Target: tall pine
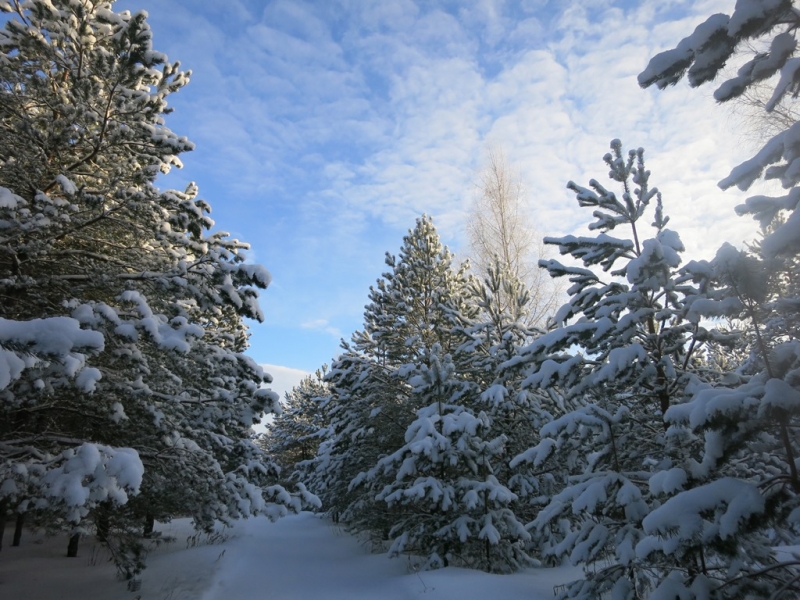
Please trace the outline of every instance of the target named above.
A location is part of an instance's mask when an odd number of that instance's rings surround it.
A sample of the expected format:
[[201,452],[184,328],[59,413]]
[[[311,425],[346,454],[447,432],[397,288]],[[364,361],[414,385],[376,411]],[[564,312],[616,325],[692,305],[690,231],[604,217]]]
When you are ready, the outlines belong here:
[[345,344],[342,355],[334,361],[327,377],[332,393],[324,408],[328,424],[327,435],[321,445],[314,475],[311,479],[312,489],[320,493],[325,506],[357,530],[372,532],[378,538],[387,539],[392,526],[392,509],[375,498],[385,482],[363,477],[380,459],[403,446],[406,432],[422,402],[413,392],[407,376],[427,357],[434,346],[448,352],[456,346],[453,311],[446,307],[465,305],[467,279],[465,269],[453,269],[453,255],[442,244],[430,217],[422,216],[404,238],[398,256],[386,254],[387,270],[370,291],[364,317],[364,329],[355,333],[350,344]]
[[[712,262],[697,265],[697,277],[718,297],[714,303],[698,307],[698,313],[712,317],[724,310],[744,323],[748,332],[750,356],[741,367],[728,373],[722,383],[699,386],[687,404],[669,409],[665,418],[672,427],[689,431],[703,440],[703,449],[682,467],[686,478],[695,482],[695,487],[680,493],[652,513],[644,523],[648,535],[639,552],[651,560],[667,555],[688,565],[684,575],[664,584],[665,593],[688,598],[726,597],[787,598],[800,595],[800,571],[795,557],[774,551],[775,545],[796,544],[800,533],[800,446],[797,435],[800,424],[800,349],[797,326],[800,291],[797,286],[800,231],[798,150],[800,127],[795,123],[771,138],[755,156],[736,167],[718,185],[724,190],[735,186],[745,192],[760,178],[778,181],[788,193],[776,196],[755,195],[736,208],[739,214],[750,214],[759,221],[767,234],[747,252],[724,246]],[[663,88],[677,82],[686,74],[691,87],[712,81],[735,52],[754,46],[764,48],[741,66],[735,76],[721,83],[713,94],[720,103],[735,99],[763,80],[774,82],[773,93],[764,106],[768,113],[797,98],[798,63],[796,33],[800,20],[795,4],[789,0],[737,1],[732,13],[712,15],[674,48],[652,58],[639,77],[640,85]]]
[[531,524],[534,535],[542,541],[545,555],[586,565],[584,578],[568,586],[564,597],[589,599],[611,592],[614,598],[645,598],[672,570],[674,565],[643,560],[636,548],[646,536],[643,522],[657,505],[684,485],[676,466],[694,444],[690,435],[669,431],[663,417],[671,408],[685,400],[689,389],[709,375],[696,364],[703,345],[728,339],[703,327],[691,313],[692,303],[703,298],[702,290],[692,282],[692,275],[680,269],[683,246],[677,233],[669,228],[659,191],[651,187],[642,149],[623,153],[621,143],[615,139],[604,158],[612,182],[621,189],[620,196],[593,179],[587,188],[568,183],[581,207],[592,209],[594,220],[588,227],[595,235],[544,239],[583,266],[568,266],[555,259],[541,262],[553,275],[570,278],[569,301],[555,314],[560,327],[539,337],[508,362],[529,365],[523,386],[545,390],[557,386],[565,390],[574,408],[541,427],[541,442],[513,459],[512,466],[530,465],[541,471],[567,472],[568,477]]
[[[0,510],[30,516],[74,531],[96,530],[107,541],[115,531],[127,539],[153,518],[191,514],[199,526],[263,512],[275,516],[301,503],[273,484],[275,471],[268,457],[249,438],[250,427],[278,400],[260,386],[270,378],[243,353],[247,345],[245,318],[264,319],[256,299],[271,277],[263,267],[246,263],[242,252],[248,245],[212,231],[209,203],[197,197],[197,188],[161,191],[154,185],[157,175],[181,164],[178,156],[194,146],[166,126],[167,98],[187,84],[190,75],[153,48],[145,13],[113,12],[111,2],[96,0],[0,1],[0,9],[7,13],[0,39],[0,274]],[[141,568],[138,558],[115,553],[127,575]]]

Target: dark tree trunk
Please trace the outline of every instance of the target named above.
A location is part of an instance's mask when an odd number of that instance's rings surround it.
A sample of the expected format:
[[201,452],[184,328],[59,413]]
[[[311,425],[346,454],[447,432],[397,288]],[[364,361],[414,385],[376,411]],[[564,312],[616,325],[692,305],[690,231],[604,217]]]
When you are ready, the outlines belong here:
[[67,553],[67,557],[77,557],[78,553],[78,547],[80,539],[80,533],[74,533],[69,539]]
[[143,531],[143,536],[148,537],[152,536],[154,530],[154,526],[155,520],[153,514],[147,514],[145,517],[145,521]]
[[3,500],[0,504],[0,551],[2,547],[4,535],[7,518],[6,513],[8,508],[8,504],[6,500]]
[[13,538],[12,542],[12,546],[16,547],[20,546],[25,517],[25,513],[17,513],[16,520],[15,529]]
[[102,542],[107,542],[110,526],[110,516],[111,508],[109,504],[104,502],[97,508],[96,515],[96,521],[97,539]]

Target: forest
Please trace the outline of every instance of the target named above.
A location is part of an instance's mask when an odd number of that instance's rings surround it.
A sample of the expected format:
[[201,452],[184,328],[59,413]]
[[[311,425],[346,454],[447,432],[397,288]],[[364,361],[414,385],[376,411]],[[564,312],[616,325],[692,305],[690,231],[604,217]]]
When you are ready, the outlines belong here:
[[[476,207],[473,262],[458,260],[442,243],[431,216],[421,215],[368,293],[362,328],[342,342],[341,353],[282,398],[264,388],[272,379],[248,354],[248,320],[264,320],[257,298],[272,280],[266,268],[246,260],[247,244],[217,230],[198,188],[162,191],[156,184],[194,144],[167,127],[168,97],[187,85],[189,74],[154,48],[145,13],[114,12],[112,3],[95,0],[1,0],[4,22],[0,47],[0,535],[12,528],[14,546],[31,526],[69,534],[69,556],[89,534],[104,543],[123,579],[136,579],[145,567],[144,543],[154,535],[154,523],[189,516],[200,532],[250,516],[282,517],[291,512],[318,511],[378,551],[414,559],[418,569],[464,567],[498,573],[569,564],[584,566],[583,576],[557,590],[561,598],[793,598],[800,594],[800,448],[800,262],[800,126],[787,115],[800,87],[800,57],[795,56],[800,12],[787,0],[739,0],[731,14],[713,14],[671,50],[653,56],[638,80],[642,88],[710,84],[733,57],[742,63],[734,77],[715,83],[719,103],[755,97],[774,131],[754,156],[723,175],[719,187],[749,190],[758,179],[775,180],[779,196],[753,195],[735,211],[758,222],[762,234],[745,247],[721,246],[712,260],[691,259],[670,222],[670,202],[651,181],[644,150],[615,139],[597,165],[606,175],[566,186],[590,222],[585,232],[542,239],[558,256],[527,265],[514,245],[523,242],[513,211],[492,211],[514,196],[501,160],[494,162],[484,185],[488,204]],[[262,436],[251,429],[271,412],[275,416]]]

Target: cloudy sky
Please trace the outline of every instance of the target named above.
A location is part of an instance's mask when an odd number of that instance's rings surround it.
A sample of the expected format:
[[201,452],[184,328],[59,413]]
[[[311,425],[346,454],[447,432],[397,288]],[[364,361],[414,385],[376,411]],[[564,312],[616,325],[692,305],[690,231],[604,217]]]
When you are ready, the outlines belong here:
[[635,78],[655,53],[673,46],[711,13],[732,11],[733,0],[642,0],[638,2],[525,0],[317,0],[120,0],[116,9],[148,10],[157,48],[192,71],[191,84],[173,97],[169,127],[196,142],[197,150],[183,157],[184,168],[161,181],[162,187],[180,187],[193,180],[213,207],[218,228],[252,244],[251,259],[268,267],[275,280],[261,298],[267,322],[252,325],[251,356],[270,366],[283,387],[335,356],[340,340],[360,327],[368,289],[384,270],[384,252],[396,252],[405,233],[421,213],[431,214],[446,244],[457,252],[465,250],[465,223],[488,148],[500,148],[522,175],[532,216],[543,236],[582,232],[590,216],[564,187],[569,179],[585,185],[592,176],[604,181],[607,170],[601,160],[612,138],[621,138],[626,148],[644,146],[654,184],[664,192],[665,208],[692,257],[711,257],[719,244],[727,240],[738,245],[754,236],[754,224],[734,216],[733,207],[744,199],[737,191],[720,192],[715,183],[755,150],[755,142],[739,132],[739,121],[711,100],[712,87],[692,91],[684,84],[663,92],[639,89]]

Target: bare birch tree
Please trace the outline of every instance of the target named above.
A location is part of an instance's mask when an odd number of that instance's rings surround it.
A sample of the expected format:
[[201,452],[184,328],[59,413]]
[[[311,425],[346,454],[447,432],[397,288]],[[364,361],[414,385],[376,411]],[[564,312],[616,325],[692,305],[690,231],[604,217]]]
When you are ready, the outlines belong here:
[[[795,94],[787,95],[767,109],[779,77],[777,74],[768,78],[753,81],[740,95],[722,101],[735,123],[735,127],[745,143],[759,148],[779,132],[789,128],[800,119],[800,111],[797,106]],[[741,48],[721,71],[722,79],[731,79],[736,77],[738,71],[743,65],[757,57],[769,55],[770,46],[762,41],[750,40],[742,43]]]
[[472,266],[478,276],[484,278],[496,260],[520,280],[528,289],[531,296],[531,311],[527,319],[528,325],[543,326],[548,318],[558,306],[562,290],[557,282],[551,279],[546,271],[538,267],[538,260],[546,254],[541,236],[534,226],[530,210],[525,200],[526,192],[519,176],[508,164],[504,152],[499,149],[489,149],[487,161],[479,176],[476,195],[471,207],[467,228]]

